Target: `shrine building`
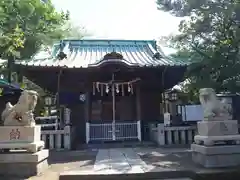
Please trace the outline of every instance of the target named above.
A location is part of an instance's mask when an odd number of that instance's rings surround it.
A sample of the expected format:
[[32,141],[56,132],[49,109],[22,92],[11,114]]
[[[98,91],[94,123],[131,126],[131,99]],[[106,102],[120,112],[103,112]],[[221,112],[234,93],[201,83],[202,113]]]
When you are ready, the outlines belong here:
[[162,121],[163,110],[161,108],[162,98],[161,93],[167,89],[171,88],[182,80],[187,67],[187,63],[178,59],[174,59],[166,56],[157,45],[156,41],[151,40],[147,41],[143,40],[64,40],[54,45],[49,54],[40,54],[27,61],[16,61],[15,64],[22,74],[35,83],[53,94],[57,94],[57,104],[67,106],[71,111],[70,125],[76,128],[76,137],[75,142],[82,144],[89,143],[111,141],[143,141],[146,135],[144,128],[149,122],[158,121]]

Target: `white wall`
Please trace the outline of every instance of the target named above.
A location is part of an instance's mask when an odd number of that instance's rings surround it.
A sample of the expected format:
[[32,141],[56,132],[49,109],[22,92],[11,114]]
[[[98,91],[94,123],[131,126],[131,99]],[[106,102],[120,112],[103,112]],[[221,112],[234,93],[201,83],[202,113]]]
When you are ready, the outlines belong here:
[[201,105],[187,105],[183,106],[178,106],[178,113],[182,114],[182,120],[185,121],[199,121],[203,119],[203,110]]

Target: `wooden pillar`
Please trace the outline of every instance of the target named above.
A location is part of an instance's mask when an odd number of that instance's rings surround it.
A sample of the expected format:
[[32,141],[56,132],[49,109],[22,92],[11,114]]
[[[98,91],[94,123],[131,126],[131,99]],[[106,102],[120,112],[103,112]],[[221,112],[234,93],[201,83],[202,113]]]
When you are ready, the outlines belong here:
[[88,144],[90,140],[90,125],[89,121],[91,120],[91,114],[90,116],[91,108],[91,91],[88,89],[86,93],[85,106],[85,116],[84,116],[86,124],[86,143]]
[[177,101],[173,101],[172,103],[171,101],[171,113],[174,117],[175,116],[177,115],[177,111],[176,107],[177,105]]
[[166,112],[170,113],[170,108],[169,101],[167,99],[165,102],[165,114]]
[[91,118],[90,114],[91,110],[90,112],[91,108],[91,92],[89,91],[86,92],[85,108],[85,120],[87,123],[90,119]]
[[136,108],[137,116],[137,120],[141,120],[141,91],[139,86],[137,86],[136,89]]
[[136,88],[136,104],[137,120],[138,121],[137,124],[138,140],[141,141],[142,141],[142,137],[141,122],[141,99],[140,88],[138,85]]

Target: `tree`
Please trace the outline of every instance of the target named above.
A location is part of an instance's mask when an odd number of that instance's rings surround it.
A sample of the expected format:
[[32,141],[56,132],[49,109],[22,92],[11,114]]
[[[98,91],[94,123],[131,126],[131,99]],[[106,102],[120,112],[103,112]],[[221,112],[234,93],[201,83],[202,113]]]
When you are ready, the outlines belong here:
[[50,44],[57,39],[61,39],[63,36],[63,29],[61,28],[69,18],[69,13],[57,12],[54,7],[50,0],[44,3],[40,0],[2,0],[0,3],[0,35],[1,33],[0,42],[0,54],[2,58],[9,58],[10,56],[14,56],[23,59],[29,58],[40,48],[42,44]]
[[70,39],[81,39],[86,36],[89,35],[84,27],[76,26],[72,21],[68,21],[65,25],[64,27],[63,25],[64,36],[65,38]]
[[67,37],[81,38],[83,35],[82,31],[79,27],[73,26],[69,19],[69,12],[57,12],[50,0],[46,1],[38,0],[2,0],[0,3],[0,58],[4,59],[8,59],[8,65],[1,69],[1,75],[2,73],[6,76],[7,72],[8,81],[11,82],[12,76],[13,65],[14,58],[22,59],[24,60],[29,59],[38,51],[43,47],[50,46],[56,41]]
[[187,18],[180,23],[179,28],[181,34],[169,38],[173,46],[180,51],[174,57],[184,57],[191,60],[192,65],[190,65],[186,76],[190,81],[189,88],[192,90],[196,91],[200,88],[205,87],[212,87],[218,92],[222,91],[239,92],[240,90],[240,86],[235,82],[237,77],[239,77],[240,61],[240,55],[239,51],[240,45],[240,1],[238,0],[180,0],[158,0],[157,3],[160,10],[167,11],[176,16],[186,16]]

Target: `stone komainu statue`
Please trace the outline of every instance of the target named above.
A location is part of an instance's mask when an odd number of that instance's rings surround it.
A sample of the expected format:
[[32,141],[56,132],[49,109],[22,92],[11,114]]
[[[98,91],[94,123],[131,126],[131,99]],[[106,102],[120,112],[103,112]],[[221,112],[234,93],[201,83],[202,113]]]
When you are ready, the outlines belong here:
[[6,105],[6,107],[2,113],[1,117],[3,122],[4,126],[34,126],[35,124],[35,122],[33,116],[33,112],[36,106],[37,102],[38,94],[36,91],[28,90],[24,90],[21,94],[21,95],[18,101],[15,105],[12,105],[9,101]]
[[227,120],[232,118],[231,112],[229,111],[229,107],[227,103],[223,100],[224,101],[220,101],[217,97],[215,92],[214,89],[210,88],[204,88],[199,90],[199,99],[203,109],[204,115],[204,120]]

